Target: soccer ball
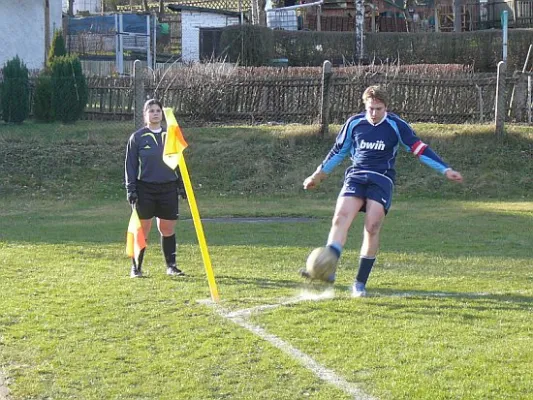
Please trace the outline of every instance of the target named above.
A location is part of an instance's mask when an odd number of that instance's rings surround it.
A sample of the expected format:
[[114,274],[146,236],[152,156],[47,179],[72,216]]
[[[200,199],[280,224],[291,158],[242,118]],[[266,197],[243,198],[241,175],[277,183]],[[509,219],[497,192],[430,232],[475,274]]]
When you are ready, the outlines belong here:
[[314,249],[309,255],[306,262],[306,271],[310,278],[325,281],[327,282],[331,280],[331,276],[336,272],[338,258],[334,251],[329,247],[320,247]]

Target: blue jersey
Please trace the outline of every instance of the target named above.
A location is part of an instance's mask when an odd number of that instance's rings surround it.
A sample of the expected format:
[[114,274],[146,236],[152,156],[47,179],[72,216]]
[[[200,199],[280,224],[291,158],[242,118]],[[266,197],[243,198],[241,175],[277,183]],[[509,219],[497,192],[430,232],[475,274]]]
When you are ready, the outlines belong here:
[[125,162],[125,184],[128,192],[136,190],[136,182],[139,181],[158,184],[178,181],[179,177],[179,171],[173,170],[163,162],[163,153],[166,134],[164,130],[157,132],[152,131],[145,126],[131,135],[127,144]]
[[348,172],[354,173],[368,171],[384,175],[395,181],[395,163],[399,147],[401,146],[418,157],[420,161],[439,172],[443,173],[449,168],[447,164],[443,162],[437,154],[418,138],[409,124],[396,115],[388,112],[382,121],[375,125],[368,121],[364,112],[350,117],[343,126],[338,135],[335,143],[321,165],[322,172],[329,173],[349,154],[352,162]]

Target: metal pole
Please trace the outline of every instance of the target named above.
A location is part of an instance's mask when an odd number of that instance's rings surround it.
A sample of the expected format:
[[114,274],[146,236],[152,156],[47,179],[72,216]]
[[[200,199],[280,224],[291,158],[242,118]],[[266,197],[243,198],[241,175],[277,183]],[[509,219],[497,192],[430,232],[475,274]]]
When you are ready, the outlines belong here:
[[528,75],[527,80],[527,121],[531,126],[531,75]]
[[147,42],[146,46],[147,54],[147,67],[150,68],[152,67],[151,47],[151,43],[150,38],[151,34],[150,21],[150,15],[147,15],[146,19],[147,29],[146,33],[147,35]]
[[157,67],[157,56],[156,52],[157,52],[156,48],[157,30],[157,17],[154,13],[153,18],[154,22],[153,23],[153,68],[154,74]]
[[114,15],[115,23],[115,69],[118,73],[119,71],[119,63],[120,43],[119,38],[120,34],[119,32],[118,15],[116,14]]
[[503,62],[507,62],[508,39],[508,10],[503,10],[501,16],[502,27],[503,35]]
[[119,14],[118,17],[118,26],[119,48],[119,56],[118,71],[120,75],[124,75],[123,50],[123,14]]
[[356,61],[360,62],[363,58],[364,50],[363,44],[364,28],[364,0],[355,0],[355,57]]

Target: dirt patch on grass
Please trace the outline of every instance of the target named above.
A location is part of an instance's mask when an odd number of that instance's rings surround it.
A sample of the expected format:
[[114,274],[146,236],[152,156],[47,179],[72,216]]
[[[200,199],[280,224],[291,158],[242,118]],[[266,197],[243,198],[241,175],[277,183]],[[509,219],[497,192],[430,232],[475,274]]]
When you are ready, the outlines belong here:
[[[313,218],[301,217],[217,217],[215,218],[201,218],[202,222],[229,223],[287,223],[308,222],[317,221]],[[189,221],[192,219],[183,219],[183,221]]]
[[6,380],[1,372],[0,373],[0,400],[8,400],[10,399],[9,394],[9,389],[7,388],[7,384]]

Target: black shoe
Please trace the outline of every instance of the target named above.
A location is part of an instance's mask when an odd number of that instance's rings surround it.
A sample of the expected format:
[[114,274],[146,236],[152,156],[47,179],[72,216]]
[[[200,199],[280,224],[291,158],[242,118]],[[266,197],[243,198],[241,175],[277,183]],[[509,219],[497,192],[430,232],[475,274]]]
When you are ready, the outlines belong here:
[[142,273],[141,267],[138,268],[134,265],[132,265],[130,275],[131,278],[140,278],[143,276]]
[[308,279],[312,279],[310,275],[305,268],[303,268],[298,271],[298,272],[301,277]]
[[[309,273],[305,268],[301,268],[298,272],[301,277],[304,278],[311,280],[314,280]],[[336,278],[336,274],[334,273],[333,273],[330,275],[325,279],[323,279],[324,282],[329,283],[334,283]]]
[[185,273],[179,269],[174,265],[171,265],[167,267],[166,274],[172,276],[185,276]]

